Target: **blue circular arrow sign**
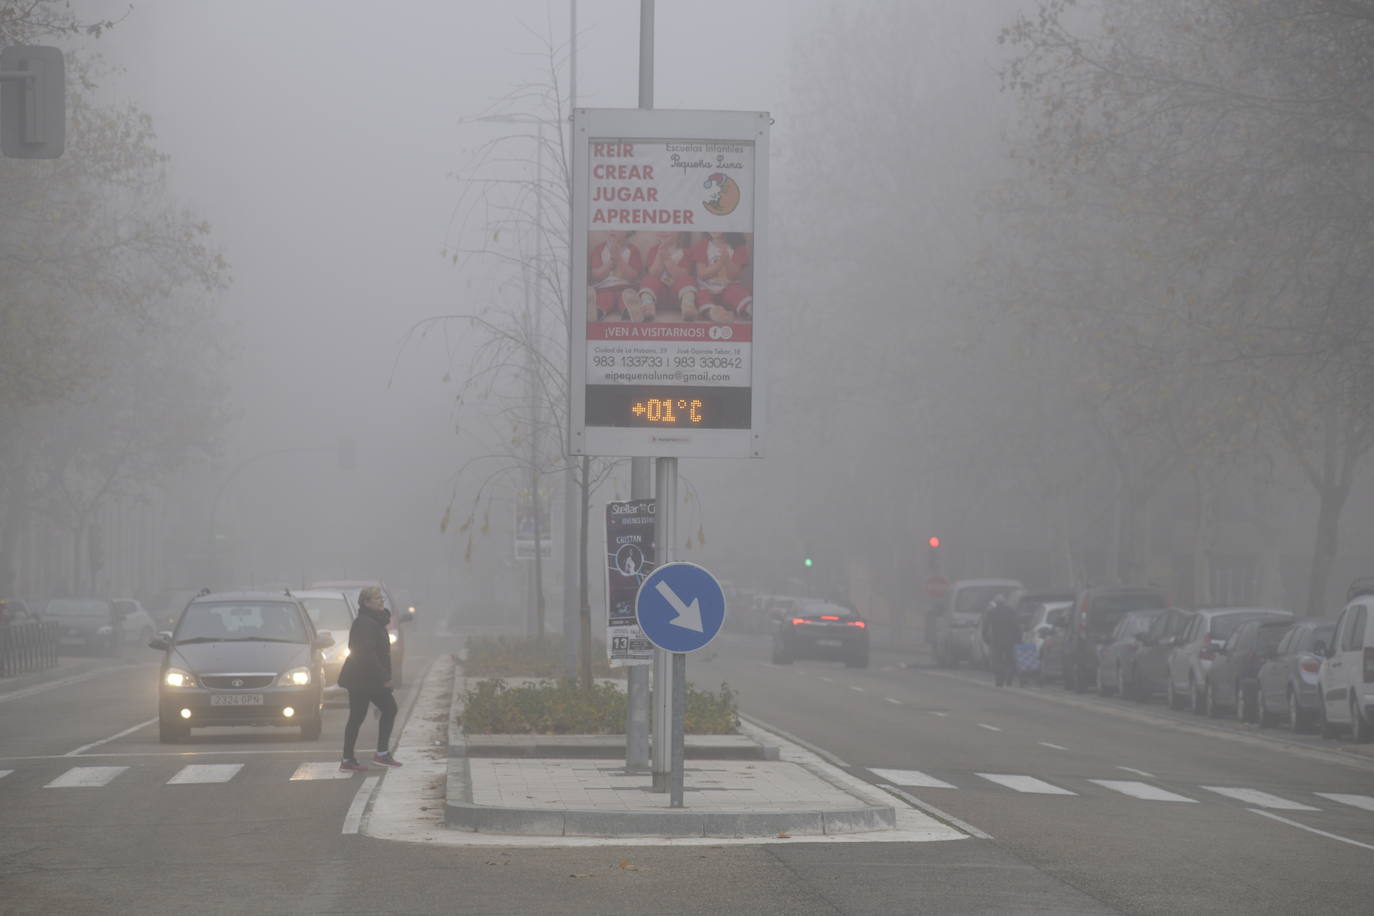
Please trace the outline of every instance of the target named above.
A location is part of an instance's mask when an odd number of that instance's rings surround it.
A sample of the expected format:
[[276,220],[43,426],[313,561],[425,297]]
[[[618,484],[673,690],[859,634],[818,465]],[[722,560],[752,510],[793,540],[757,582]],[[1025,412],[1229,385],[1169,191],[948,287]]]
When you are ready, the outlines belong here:
[[644,579],[636,595],[635,612],[641,630],[654,645],[668,652],[681,653],[694,651],[708,644],[719,631],[724,622],[726,607],[723,591],[719,583],[709,571],[693,563],[674,562],[660,566]]

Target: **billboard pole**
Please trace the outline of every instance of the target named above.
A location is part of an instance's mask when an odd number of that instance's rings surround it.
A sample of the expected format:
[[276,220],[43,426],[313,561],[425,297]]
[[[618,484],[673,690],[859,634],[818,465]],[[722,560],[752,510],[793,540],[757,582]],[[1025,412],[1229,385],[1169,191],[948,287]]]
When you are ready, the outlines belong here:
[[[630,667],[627,674],[626,771],[642,771],[650,767],[650,675],[648,666],[636,665]],[[639,109],[653,109],[653,24],[654,0],[641,0],[639,78]],[[653,487],[651,459],[647,457],[631,458],[631,499],[651,499]],[[662,650],[655,649],[654,671],[658,671],[658,657]]]

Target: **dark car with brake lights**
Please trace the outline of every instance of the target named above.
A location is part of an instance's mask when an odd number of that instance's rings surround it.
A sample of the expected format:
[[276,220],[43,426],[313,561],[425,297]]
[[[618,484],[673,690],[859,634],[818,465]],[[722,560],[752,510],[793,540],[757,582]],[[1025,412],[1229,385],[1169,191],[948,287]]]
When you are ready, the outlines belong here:
[[323,651],[334,644],[333,637],[319,634],[304,606],[288,592],[229,592],[198,595],[185,608],[173,633],[162,633],[148,645],[164,653],[158,676],[158,716],[160,741],[171,744],[188,737],[192,728],[235,726],[298,726],[302,739],[315,740],[321,733],[324,677]]
[[787,664],[798,658],[843,660],[847,667],[867,668],[869,661],[869,634],[866,621],[852,609],[828,602],[803,600],[789,613],[775,620],[772,644],[772,663]]
[[413,623],[416,618],[414,608],[398,605],[395,594],[380,580],[331,580],[314,582],[308,587],[312,590],[330,589],[344,591],[355,609],[359,606],[359,596],[363,588],[375,586],[382,590],[384,605],[392,614],[387,628],[391,646],[392,682],[396,687],[403,686],[405,662],[408,641],[402,625]]

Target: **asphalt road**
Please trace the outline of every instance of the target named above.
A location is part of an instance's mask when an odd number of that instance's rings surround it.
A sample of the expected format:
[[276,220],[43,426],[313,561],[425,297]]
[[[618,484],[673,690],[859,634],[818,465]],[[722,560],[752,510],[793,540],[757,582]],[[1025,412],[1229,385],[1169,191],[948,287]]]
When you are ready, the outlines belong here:
[[[0,884],[0,913],[477,913],[616,914],[1172,913],[1201,908],[1210,913],[1366,912],[1374,893],[1374,812],[1326,797],[1374,795],[1374,763],[1333,746],[1198,722],[1185,714],[1042,691],[992,688],[983,674],[904,669],[905,657],[876,651],[868,671],[812,661],[772,667],[762,638],[726,636],[689,660],[689,679],[706,687],[726,680],[741,692],[743,711],[823,749],[861,777],[890,786],[968,826],[971,838],[950,842],[667,847],[617,844],[581,848],[459,847],[377,840],[356,832],[366,778],[335,778],[344,710],[330,708],[318,743],[269,729],[198,732],[186,745],[160,746],[153,719],[155,656],[0,698]],[[408,673],[421,672],[425,658],[457,647],[454,638],[429,634],[413,643]],[[1092,780],[1137,783],[1190,801],[1140,798]],[[1239,799],[1216,789],[1266,792]],[[399,696],[404,713],[416,679]],[[359,747],[374,735],[368,722]]]

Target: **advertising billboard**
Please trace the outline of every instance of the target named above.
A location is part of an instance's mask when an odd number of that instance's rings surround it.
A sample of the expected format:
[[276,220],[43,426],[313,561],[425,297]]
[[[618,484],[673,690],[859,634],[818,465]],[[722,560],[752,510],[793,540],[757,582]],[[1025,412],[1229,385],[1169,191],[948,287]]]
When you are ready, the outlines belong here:
[[578,109],[574,114],[573,263],[570,345],[570,449],[574,454],[657,457],[761,457],[765,422],[764,357],[761,346],[771,319],[765,260],[769,115],[758,112]]

